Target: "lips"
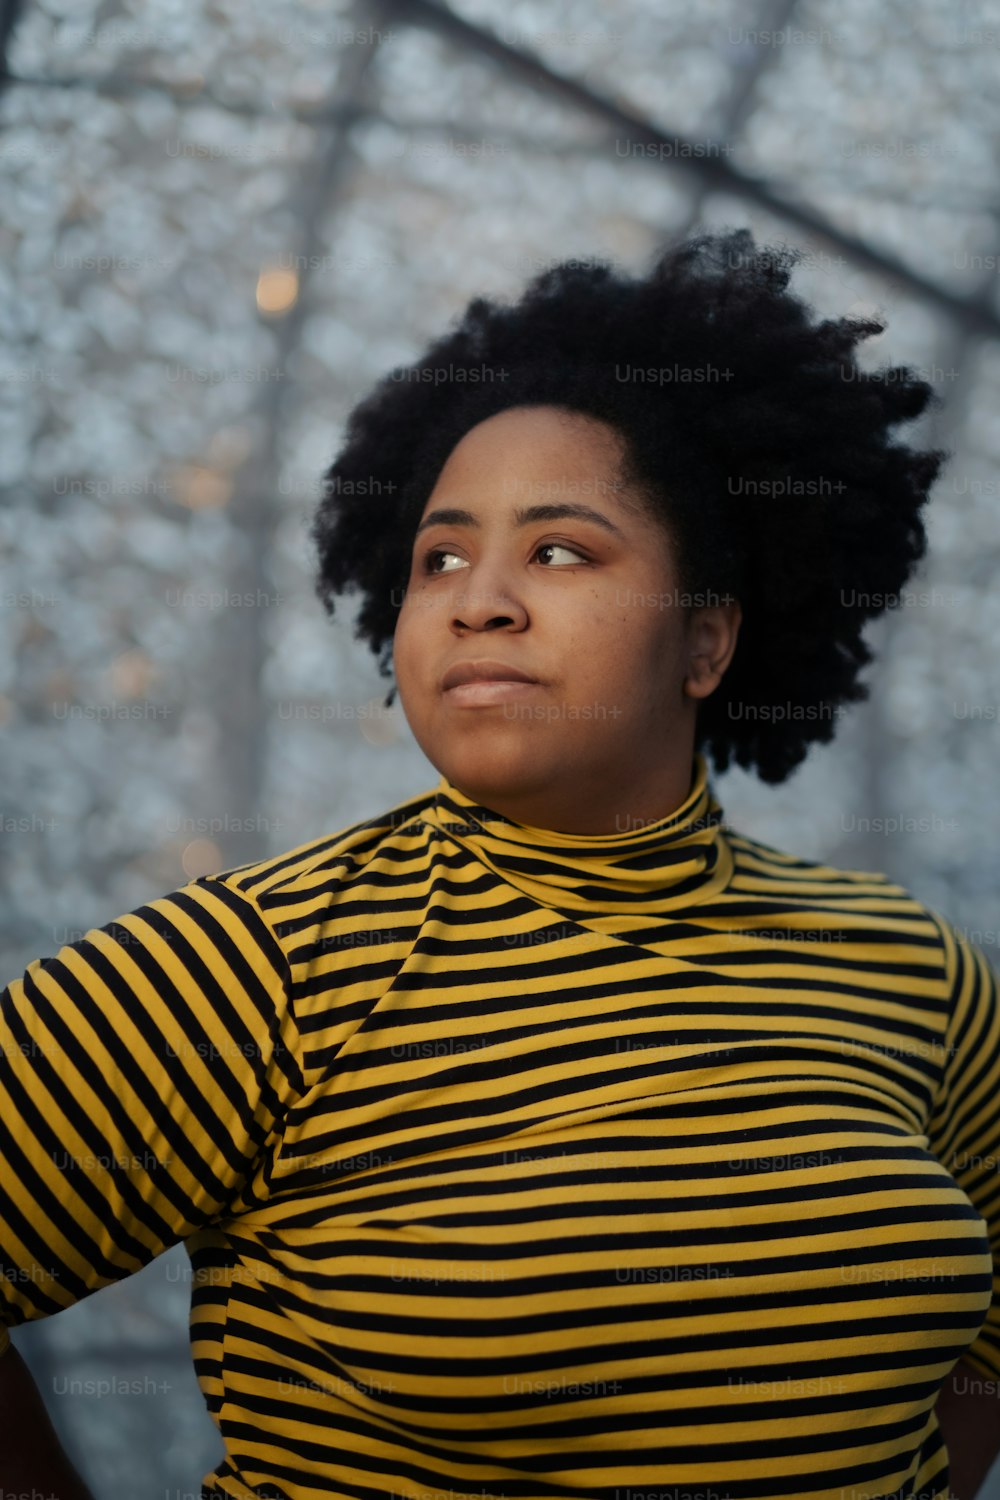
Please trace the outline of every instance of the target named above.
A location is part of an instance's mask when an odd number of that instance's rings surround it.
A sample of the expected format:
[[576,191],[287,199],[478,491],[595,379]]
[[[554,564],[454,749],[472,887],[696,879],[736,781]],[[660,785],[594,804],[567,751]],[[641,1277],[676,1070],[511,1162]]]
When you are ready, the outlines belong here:
[[533,683],[538,681],[517,667],[492,660],[460,661],[447,669],[442,680],[442,691],[467,683],[483,681],[512,681]]

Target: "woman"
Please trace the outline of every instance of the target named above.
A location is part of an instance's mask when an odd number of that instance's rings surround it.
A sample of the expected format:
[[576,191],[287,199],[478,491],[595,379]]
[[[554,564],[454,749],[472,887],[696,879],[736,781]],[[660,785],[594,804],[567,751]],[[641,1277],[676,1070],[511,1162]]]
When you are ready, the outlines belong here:
[[[552,267],[506,308],[479,298],[414,367],[390,374],[355,410],[314,525],[322,599],[360,588],[359,632],[394,672],[410,727],[441,777],[435,789],[279,856],[199,879],[33,964],[3,998],[5,1121],[0,1253],[37,1276],[0,1282],[6,1324],[54,1312],[184,1240],[193,1265],[191,1339],[198,1376],[227,1448],[202,1494],[247,1497],[682,1497],[945,1500],[950,1479],[937,1402],[957,1443],[950,1492],[970,1499],[996,1450],[1000,1333],[991,1248],[1000,1238],[1000,1005],[994,972],[954,927],[884,875],[804,861],[728,828],[707,771],[734,761],[780,783],[864,688],[862,624],[904,585],[926,544],[919,514],[943,456],[892,444],[888,428],[923,411],[931,389],[902,368],[865,376],[852,353],[876,322],[816,322],[787,288],[794,251],[759,250],[741,230],[673,247],[639,280],[600,265]],[[53,1167],[54,1144],[87,1154],[87,1170]]]

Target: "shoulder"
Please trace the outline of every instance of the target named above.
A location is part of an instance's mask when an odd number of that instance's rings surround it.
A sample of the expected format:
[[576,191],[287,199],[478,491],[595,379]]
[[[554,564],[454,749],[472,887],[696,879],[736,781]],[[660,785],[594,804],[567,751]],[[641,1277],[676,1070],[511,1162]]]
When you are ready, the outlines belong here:
[[904,906],[928,910],[910,890],[883,872],[836,865],[800,856],[743,833],[727,828],[726,837],[734,856],[734,876],[749,884],[756,880],[762,885],[770,881],[778,890],[783,886],[791,893],[794,887],[801,886],[804,893],[812,891],[821,896],[842,897],[857,901],[869,898],[874,902],[897,902]]
[[733,853],[734,869],[726,893],[737,901],[746,898],[800,913],[817,924],[835,925],[849,932],[852,941],[868,943],[870,958],[880,954],[887,960],[909,959],[917,972],[949,991],[962,960],[972,961],[977,934],[964,931],[905,884],[885,872],[837,865],[800,856],[729,828],[726,836]]
[[728,890],[735,895],[750,894],[766,899],[787,898],[789,904],[806,910],[831,912],[850,919],[853,926],[881,932],[880,942],[890,940],[921,950],[924,962],[932,961],[946,997],[988,993],[997,989],[996,954],[1000,931],[965,927],[885,872],[842,867],[797,856],[754,837],[727,828],[726,836],[734,857],[734,872]]
[[367,865],[395,849],[402,850],[426,843],[426,826],[421,815],[434,800],[435,791],[427,791],[397,804],[383,812],[336,830],[329,831],[286,850],[243,865],[230,867],[203,878],[223,882],[232,889],[264,905],[272,898],[306,888],[325,877],[347,881],[364,871]]
[[410,931],[409,911],[424,890],[434,844],[423,813],[433,802],[437,792],[431,789],[396,804],[381,813],[310,839],[278,854],[201,877],[195,884],[249,910],[265,941],[272,939],[293,985],[308,979],[315,962],[327,963],[334,949],[342,962],[349,957],[399,959]]

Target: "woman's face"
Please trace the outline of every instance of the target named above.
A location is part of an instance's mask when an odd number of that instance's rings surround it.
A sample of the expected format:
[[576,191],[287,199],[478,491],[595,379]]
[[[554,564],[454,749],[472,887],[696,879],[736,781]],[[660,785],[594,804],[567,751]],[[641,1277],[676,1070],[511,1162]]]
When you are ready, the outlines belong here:
[[[687,612],[668,536],[616,479],[620,440],[616,430],[594,418],[550,406],[508,408],[471,429],[453,449],[426,503],[414,542],[411,571],[394,638],[393,661],[400,699],[413,733],[430,762],[467,796],[520,823],[572,833],[619,832],[671,813],[689,793],[697,700],[714,691],[731,657],[739,626],[739,604],[712,599]],[[516,668],[534,681],[446,687],[446,673],[470,662]]]

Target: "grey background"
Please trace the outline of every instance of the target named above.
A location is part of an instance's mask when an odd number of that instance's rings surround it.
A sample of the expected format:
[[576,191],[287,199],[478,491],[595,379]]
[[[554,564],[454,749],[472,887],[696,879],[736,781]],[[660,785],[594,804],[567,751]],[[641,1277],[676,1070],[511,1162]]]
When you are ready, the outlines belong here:
[[[771,844],[846,867],[887,871],[954,921],[996,961],[1000,875],[997,458],[1000,454],[1000,314],[997,219],[1000,5],[982,0],[942,8],[928,0],[753,0],[578,0],[571,6],[492,0],[391,4],[293,0],[36,0],[0,10],[9,74],[0,96],[0,504],[0,724],[4,763],[0,974],[19,975],[31,960],[199,874],[281,851],[391,805],[437,781],[351,627],[350,606],[331,624],[313,594],[306,529],[349,408],[379,375],[416,355],[476,293],[515,294],[532,272],[560,258],[607,256],[638,272],[666,239],[701,226],[749,224],[761,242],[790,241],[807,253],[793,280],[825,316],[881,310],[889,331],[863,346],[863,361],[916,364],[946,401],[906,436],[953,449],[930,509],[931,549],[910,597],[872,627],[871,695],[781,788],[766,787],[737,769],[716,781],[730,823]],[[193,1497],[222,1448],[204,1412],[187,1349],[188,1261],[179,1246],[127,1281],[16,1334],[67,1444],[100,1500]],[[907,831],[875,832],[871,819],[925,820]],[[981,1494],[1000,1497],[1000,1468]]]

